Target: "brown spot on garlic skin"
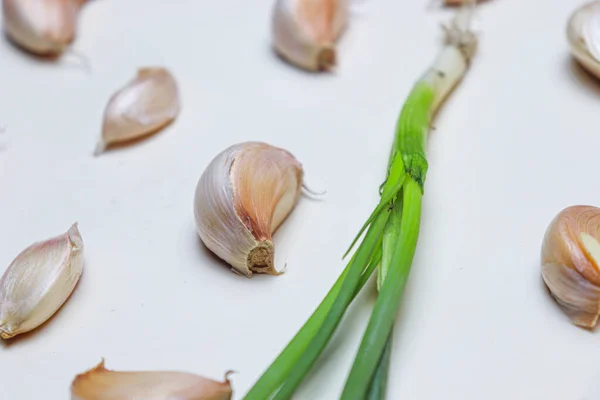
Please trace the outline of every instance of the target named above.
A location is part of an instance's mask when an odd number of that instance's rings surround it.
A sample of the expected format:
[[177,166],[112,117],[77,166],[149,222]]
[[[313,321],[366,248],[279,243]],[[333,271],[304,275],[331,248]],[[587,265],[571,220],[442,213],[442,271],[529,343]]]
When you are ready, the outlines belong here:
[[573,206],[562,210],[551,222],[545,234],[542,249],[542,276],[552,295],[574,324],[588,328],[592,328],[596,325],[600,311],[600,270],[597,263],[597,257],[593,252],[598,251],[591,244],[596,243],[600,237],[600,209],[592,206]]

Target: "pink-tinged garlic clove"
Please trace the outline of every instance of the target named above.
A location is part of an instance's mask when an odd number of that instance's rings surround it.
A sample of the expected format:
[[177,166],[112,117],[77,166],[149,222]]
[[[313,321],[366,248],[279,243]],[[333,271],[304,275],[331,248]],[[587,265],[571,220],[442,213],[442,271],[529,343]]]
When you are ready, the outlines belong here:
[[66,233],[42,242],[35,243],[21,252],[10,265],[0,280],[0,338],[9,339],[15,336],[32,330],[38,327],[48,320],[63,304],[69,297],[74,289],[83,271],[83,242],[76,223]]
[[98,366],[82,374],[76,376],[71,386],[71,400],[132,400],[136,399],[157,400],[230,400],[232,395],[232,388],[226,374],[225,382],[219,382],[188,373],[172,371],[155,371],[125,372],[106,370],[103,360]]
[[575,58],[584,68],[600,79],[600,1],[595,1],[582,6],[575,10],[569,19],[567,26],[567,36],[572,54]]
[[25,50],[37,55],[46,56],[55,56],[60,54],[71,45],[76,35],[77,21],[80,9],[84,1],[80,0],[2,0],[4,29],[8,37],[16,44]]
[[213,252],[229,264],[239,273],[251,277],[253,272],[271,274],[279,274],[274,265],[274,247],[271,236],[297,204],[302,188],[303,172],[301,164],[287,151],[264,143],[248,142],[229,147],[218,155],[209,165],[200,178],[195,192],[194,209],[197,231],[204,244]]
[[347,0],[276,0],[272,17],[272,32],[274,49],[281,57],[297,67],[311,71],[323,71],[330,70],[336,63],[336,43],[348,24],[349,14]]
[[166,68],[143,68],[139,70],[137,76],[111,97],[105,110],[102,131],[102,135],[95,152],[96,156],[112,145],[129,142],[158,132],[175,120],[180,111],[180,102],[177,84],[173,76]]

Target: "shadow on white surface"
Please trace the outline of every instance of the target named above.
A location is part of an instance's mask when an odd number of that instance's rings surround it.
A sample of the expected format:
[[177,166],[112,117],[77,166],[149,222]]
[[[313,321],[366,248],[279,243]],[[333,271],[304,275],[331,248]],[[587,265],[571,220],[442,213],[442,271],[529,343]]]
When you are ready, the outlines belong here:
[[205,266],[200,260],[208,258],[211,264],[206,266],[208,268],[218,268],[230,274],[237,275],[241,278],[245,278],[244,276],[237,274],[233,272],[232,267],[206,247],[200,237],[195,230],[191,230],[190,236],[193,234],[195,238],[196,245],[197,255],[199,255],[198,260],[198,268],[204,268]]
[[[103,157],[110,153],[121,153],[139,146],[148,145],[152,142],[159,139],[163,135],[176,128],[177,118],[155,131],[151,132],[144,136],[109,145],[99,153],[95,155],[94,148],[89,151],[96,157]],[[98,131],[97,138],[99,140],[102,132],[101,127]],[[107,97],[107,102],[109,101]]]
[[91,75],[91,63],[90,58],[73,47],[68,48],[65,52],[59,55],[45,56],[32,53],[27,51],[17,44],[9,37],[4,33],[2,36],[3,47],[1,52],[8,52],[10,57],[14,57],[26,60],[29,64],[37,66],[41,65],[48,66],[53,66],[59,68],[69,68],[83,71],[89,75]]
[[571,80],[576,83],[579,87],[587,93],[600,100],[600,80],[590,73],[585,69],[573,58],[573,57],[569,56],[565,61],[566,68],[569,75],[573,78],[575,78]]

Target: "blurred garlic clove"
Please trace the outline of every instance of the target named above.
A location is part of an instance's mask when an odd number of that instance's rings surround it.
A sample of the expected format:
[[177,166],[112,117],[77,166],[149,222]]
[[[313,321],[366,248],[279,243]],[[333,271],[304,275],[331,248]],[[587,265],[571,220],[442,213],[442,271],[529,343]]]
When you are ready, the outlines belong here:
[[103,152],[110,145],[127,142],[158,132],[172,122],[180,112],[180,102],[177,84],[171,73],[166,68],[143,68],[138,71],[138,75],[124,87],[112,96],[105,110],[101,139],[97,146],[95,153],[97,155]]
[[301,68],[312,71],[330,70],[336,63],[336,55],[335,44],[345,29],[349,19],[348,0],[276,0],[272,18],[272,29],[274,49],[284,59]]
[[10,265],[0,280],[0,338],[7,339],[32,330],[43,324],[59,309],[68,298],[74,289],[82,273],[83,267],[83,242],[76,223],[65,233],[45,241],[35,243],[21,252]]
[[195,192],[194,209],[197,231],[204,244],[214,253],[233,267],[234,271],[249,277],[255,272],[275,275],[279,274],[274,265],[274,248],[271,235],[291,212],[297,203],[302,189],[303,172],[301,164],[287,151],[264,143],[254,142],[246,142],[229,147],[218,155],[210,164],[201,176]]
[[578,8],[571,16],[567,25],[567,37],[571,48],[571,52],[581,65],[591,73],[600,78],[600,1],[595,1]]
[[575,325],[592,329],[597,323],[600,312],[600,242],[600,208],[589,206],[572,206],[561,211],[553,220],[546,231],[542,248],[542,276],[553,297]]
[[229,400],[232,395],[232,389],[226,374],[225,382],[217,382],[200,376],[187,373],[172,371],[121,372],[106,370],[103,360],[98,366],[82,374],[76,376],[71,386],[71,400],[132,400],[136,399],[157,400]]
[[76,32],[78,14],[84,0],[2,0],[3,10],[3,23],[6,34],[15,44],[32,53],[43,56],[56,56],[63,52],[73,42]]
[[485,0],[442,0],[445,6],[461,6],[470,2],[474,4],[483,2]]

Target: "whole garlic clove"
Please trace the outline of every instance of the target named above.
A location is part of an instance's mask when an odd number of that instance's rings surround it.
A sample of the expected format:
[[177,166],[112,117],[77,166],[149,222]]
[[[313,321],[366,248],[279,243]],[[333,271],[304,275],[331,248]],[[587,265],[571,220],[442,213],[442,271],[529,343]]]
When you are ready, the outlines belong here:
[[76,377],[71,386],[71,400],[131,400],[135,399],[158,400],[230,400],[232,395],[232,389],[226,374],[225,382],[217,382],[200,376],[187,373],[171,371],[125,372],[120,372],[108,370],[104,367],[104,360],[98,366]]
[[272,241],[272,234],[292,211],[300,197],[303,177],[302,165],[287,151],[264,143],[248,142],[231,146],[219,154],[209,165],[200,178],[195,192],[194,209],[197,231],[204,244],[214,253],[233,267],[234,271],[251,278],[253,272],[275,275],[280,273],[274,267],[274,247]]
[[175,120],[180,111],[180,102],[177,84],[172,74],[166,68],[143,68],[139,70],[137,76],[124,87],[112,96],[105,110],[101,139],[97,146],[95,153],[97,155],[103,152],[110,145],[127,142],[158,132]]
[[3,12],[3,23],[6,34],[15,44],[32,53],[43,56],[55,56],[60,54],[73,42],[76,32],[78,14],[84,0],[2,0]]
[[345,29],[349,19],[348,0],[276,0],[272,18],[272,29],[274,49],[284,59],[301,68],[312,71],[330,70],[336,63],[336,55],[335,44]]
[[592,329],[597,323],[600,311],[600,208],[589,206],[572,206],[561,211],[553,220],[546,231],[542,248],[542,276],[553,297],[575,325]]
[[595,1],[578,8],[571,16],[567,25],[567,36],[570,46],[573,55],[581,65],[591,73],[600,78],[600,1]]
[[0,280],[0,338],[7,339],[32,330],[43,324],[59,309],[68,298],[74,289],[82,273],[83,267],[83,242],[76,223],[65,233],[45,241],[35,243],[21,252],[10,265]]

